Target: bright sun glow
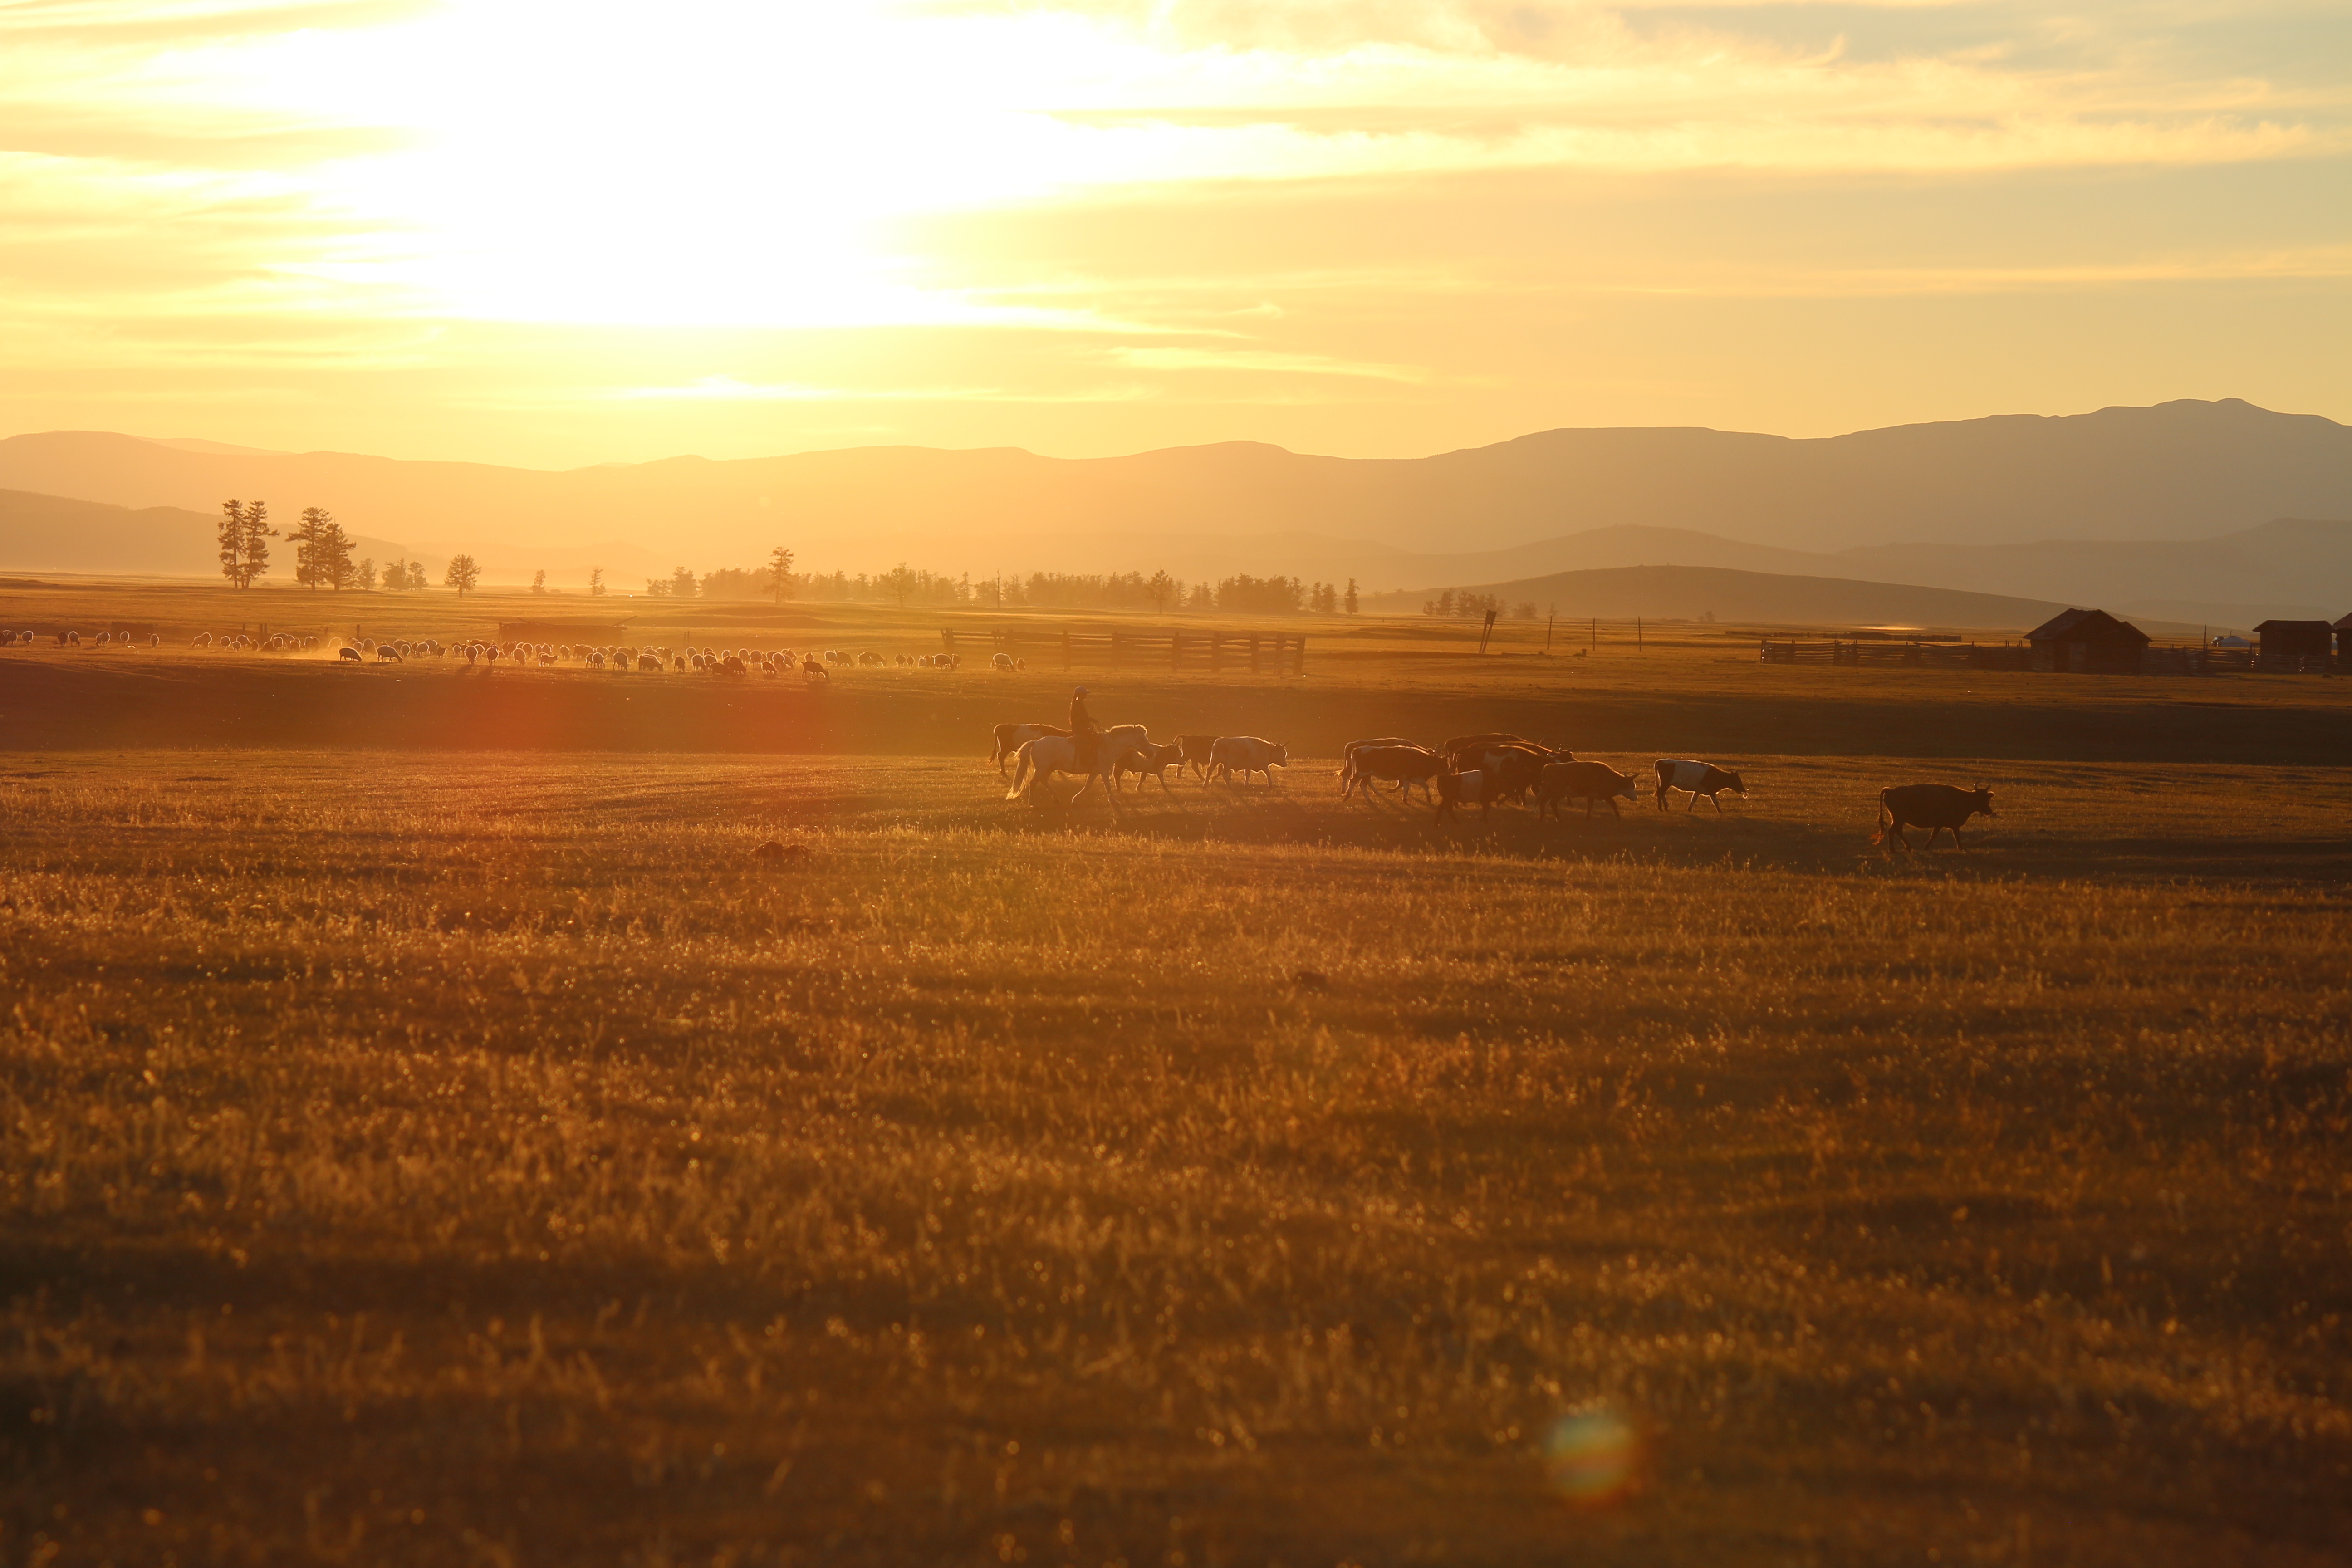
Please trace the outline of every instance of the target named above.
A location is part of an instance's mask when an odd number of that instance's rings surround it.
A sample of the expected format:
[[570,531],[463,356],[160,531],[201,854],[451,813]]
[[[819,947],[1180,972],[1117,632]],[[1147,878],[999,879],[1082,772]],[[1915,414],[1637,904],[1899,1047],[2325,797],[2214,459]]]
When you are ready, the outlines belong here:
[[[1140,412],[1093,423],[1078,446],[1277,432],[1216,409],[1335,410],[1285,438],[1376,445],[1350,407],[1396,409],[1389,437],[1418,450],[1439,413],[1485,435],[1579,417],[1838,428],[1898,413],[1864,386],[1884,322],[1800,332],[1770,303],[2140,291],[2094,348],[2023,321],[2001,342],[1948,310],[1924,325],[1977,379],[1953,411],[2263,388],[2305,339],[2294,291],[2352,276],[2340,173],[2352,154],[2352,85],[2326,65],[2341,26],[2311,0],[2182,1],[2158,16],[2121,0],[2058,12],[1992,3],[1684,5],[1650,0],[835,0],[829,5],[719,0],[16,0],[0,13],[0,363],[34,401],[0,399],[14,420],[149,425],[103,409],[124,398],[320,408],[311,376],[436,377],[439,429],[487,430],[479,411],[605,406],[677,420],[665,446],[737,409],[736,442],[1042,438],[1013,425],[940,423],[992,405],[1201,411],[1149,436]],[[2112,386],[2084,370],[2192,321],[2216,379]],[[2157,290],[2261,289],[2281,329],[2182,312]],[[1641,301],[1751,301],[1739,316],[1625,314]],[[1792,357],[1822,379],[1801,414],[1770,387]]]

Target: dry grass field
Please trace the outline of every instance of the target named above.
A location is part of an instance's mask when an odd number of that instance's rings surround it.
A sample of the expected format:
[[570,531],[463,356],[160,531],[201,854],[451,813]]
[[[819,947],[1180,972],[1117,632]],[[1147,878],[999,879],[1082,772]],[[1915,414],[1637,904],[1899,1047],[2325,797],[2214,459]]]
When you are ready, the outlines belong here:
[[[1008,805],[971,721],[1067,686],[875,687],[870,756],[351,745],[110,750],[101,682],[62,653],[0,665],[0,727],[31,713],[47,749],[0,752],[0,1563],[1381,1564],[2339,1563],[2352,1549],[2352,785],[2339,683],[1760,673],[1695,643],[1614,674],[1337,661],[1301,682],[1133,683],[1139,707],[1294,716],[1309,735],[1380,713],[1549,713],[1622,765],[1688,748],[1698,703],[1737,719],[1753,795],[1711,813],[1431,826],[1427,810],[1338,800],[1327,763],[1250,790],[1181,784],[1122,809]],[[1993,784],[2002,815],[1953,850],[1890,860],[1867,844],[1878,784],[1926,777]],[[1963,754],[2010,710],[2076,719]],[[312,690],[217,664],[185,689]],[[184,680],[184,659],[132,660],[105,680]]]

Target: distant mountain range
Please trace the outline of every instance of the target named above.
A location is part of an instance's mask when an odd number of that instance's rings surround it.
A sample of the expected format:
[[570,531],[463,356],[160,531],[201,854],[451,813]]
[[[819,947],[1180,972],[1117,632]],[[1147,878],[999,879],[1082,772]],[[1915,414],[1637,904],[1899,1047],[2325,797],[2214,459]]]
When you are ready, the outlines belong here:
[[[137,509],[0,489],[0,568],[8,571],[211,577],[217,575],[216,512],[207,515],[172,507]],[[379,564],[408,554],[404,545],[362,534],[354,537],[354,560],[373,557]],[[281,540],[273,542],[273,577],[291,581],[294,548]],[[292,515],[275,518],[281,529],[294,521]]]
[[[2273,614],[2337,615],[2352,607],[2352,429],[2320,416],[2275,414],[2237,400],[2186,401],[2059,417],[2021,416],[1882,429],[1814,441],[1697,429],[1566,429],[1418,459],[1344,459],[1243,442],[1092,459],[1054,459],[1013,449],[865,448],[726,462],[688,458],[556,472],[325,453],[272,454],[205,441],[68,431],[0,439],[0,488],[121,507],[162,527],[159,507],[196,516],[205,527],[223,498],[266,499],[285,516],[317,503],[374,541],[402,540],[434,564],[458,549],[478,555],[493,579],[578,582],[597,563],[618,586],[672,569],[756,564],[776,542],[792,545],[804,568],[877,571],[900,561],[950,573],[1165,570],[1193,580],[1246,571],[1412,590],[1517,583],[1561,573],[1676,565],[1932,586],[2241,626]],[[82,570],[174,571],[120,523],[90,532]],[[0,520],[0,570],[70,569],[35,558],[34,541]]]
[[[1586,617],[1646,616],[1655,621],[1712,619],[1770,625],[1894,626],[2015,633],[2034,627],[2069,607],[2063,604],[1938,587],[1688,565],[1648,565],[1570,572],[1505,583],[1469,585],[1470,591],[1495,595],[1508,609],[1525,604],[1573,623]],[[1423,595],[1397,594],[1371,596],[1366,607],[1377,613],[1411,614],[1423,608]],[[2138,623],[2152,635],[2196,635],[2199,627],[2150,617]]]

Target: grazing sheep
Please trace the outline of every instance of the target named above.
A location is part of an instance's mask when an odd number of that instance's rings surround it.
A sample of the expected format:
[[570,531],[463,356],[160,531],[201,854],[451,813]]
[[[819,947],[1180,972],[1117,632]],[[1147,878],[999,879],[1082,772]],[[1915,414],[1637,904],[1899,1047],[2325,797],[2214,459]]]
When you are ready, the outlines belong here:
[[340,658],[355,662],[363,662],[358,650],[348,646],[338,650]]
[[402,655],[390,644],[383,644],[378,646],[375,651],[379,662],[405,662]]
[[663,668],[662,662],[658,657],[652,653],[645,653],[640,655],[636,662],[639,672],[660,672]]
[[1014,662],[1011,656],[1001,652],[992,655],[992,668],[1003,672],[1012,672],[1014,668]]

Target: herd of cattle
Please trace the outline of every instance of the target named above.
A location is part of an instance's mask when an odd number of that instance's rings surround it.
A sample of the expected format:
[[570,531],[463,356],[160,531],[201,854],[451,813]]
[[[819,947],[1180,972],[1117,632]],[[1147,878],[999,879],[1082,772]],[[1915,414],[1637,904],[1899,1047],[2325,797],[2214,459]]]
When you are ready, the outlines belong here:
[[[1512,733],[1459,736],[1433,747],[1401,736],[1353,741],[1342,748],[1338,786],[1343,799],[1387,785],[1408,803],[1417,788],[1439,822],[1475,804],[1486,817],[1497,803],[1531,804],[1538,817],[1560,816],[1563,804],[1582,804],[1586,818],[1603,801],[1619,816],[1618,800],[1638,801],[1643,778]],[[1083,759],[1068,731],[1045,722],[997,724],[992,758],[1003,778],[1008,760],[1014,763],[1008,801],[1028,793],[1033,805],[1052,775],[1065,773],[1085,778],[1072,802],[1099,784],[1114,807],[1127,774],[1157,781],[1166,792],[1171,767],[1195,776],[1202,785],[1262,774],[1271,787],[1274,769],[1290,763],[1286,746],[1253,736],[1181,735],[1166,742],[1152,742],[1144,725],[1117,725],[1098,734],[1091,759]],[[1958,846],[1960,829],[1974,815],[1995,816],[1990,789],[1923,783],[1881,790],[1878,829],[1871,843],[1910,850],[1906,827],[1927,828],[1929,844],[1946,831]],[[1696,759],[1657,759],[1646,782],[1661,811],[1676,793],[1687,795],[1686,812],[1705,797],[1721,816],[1720,793],[1748,794],[1740,773]]]

